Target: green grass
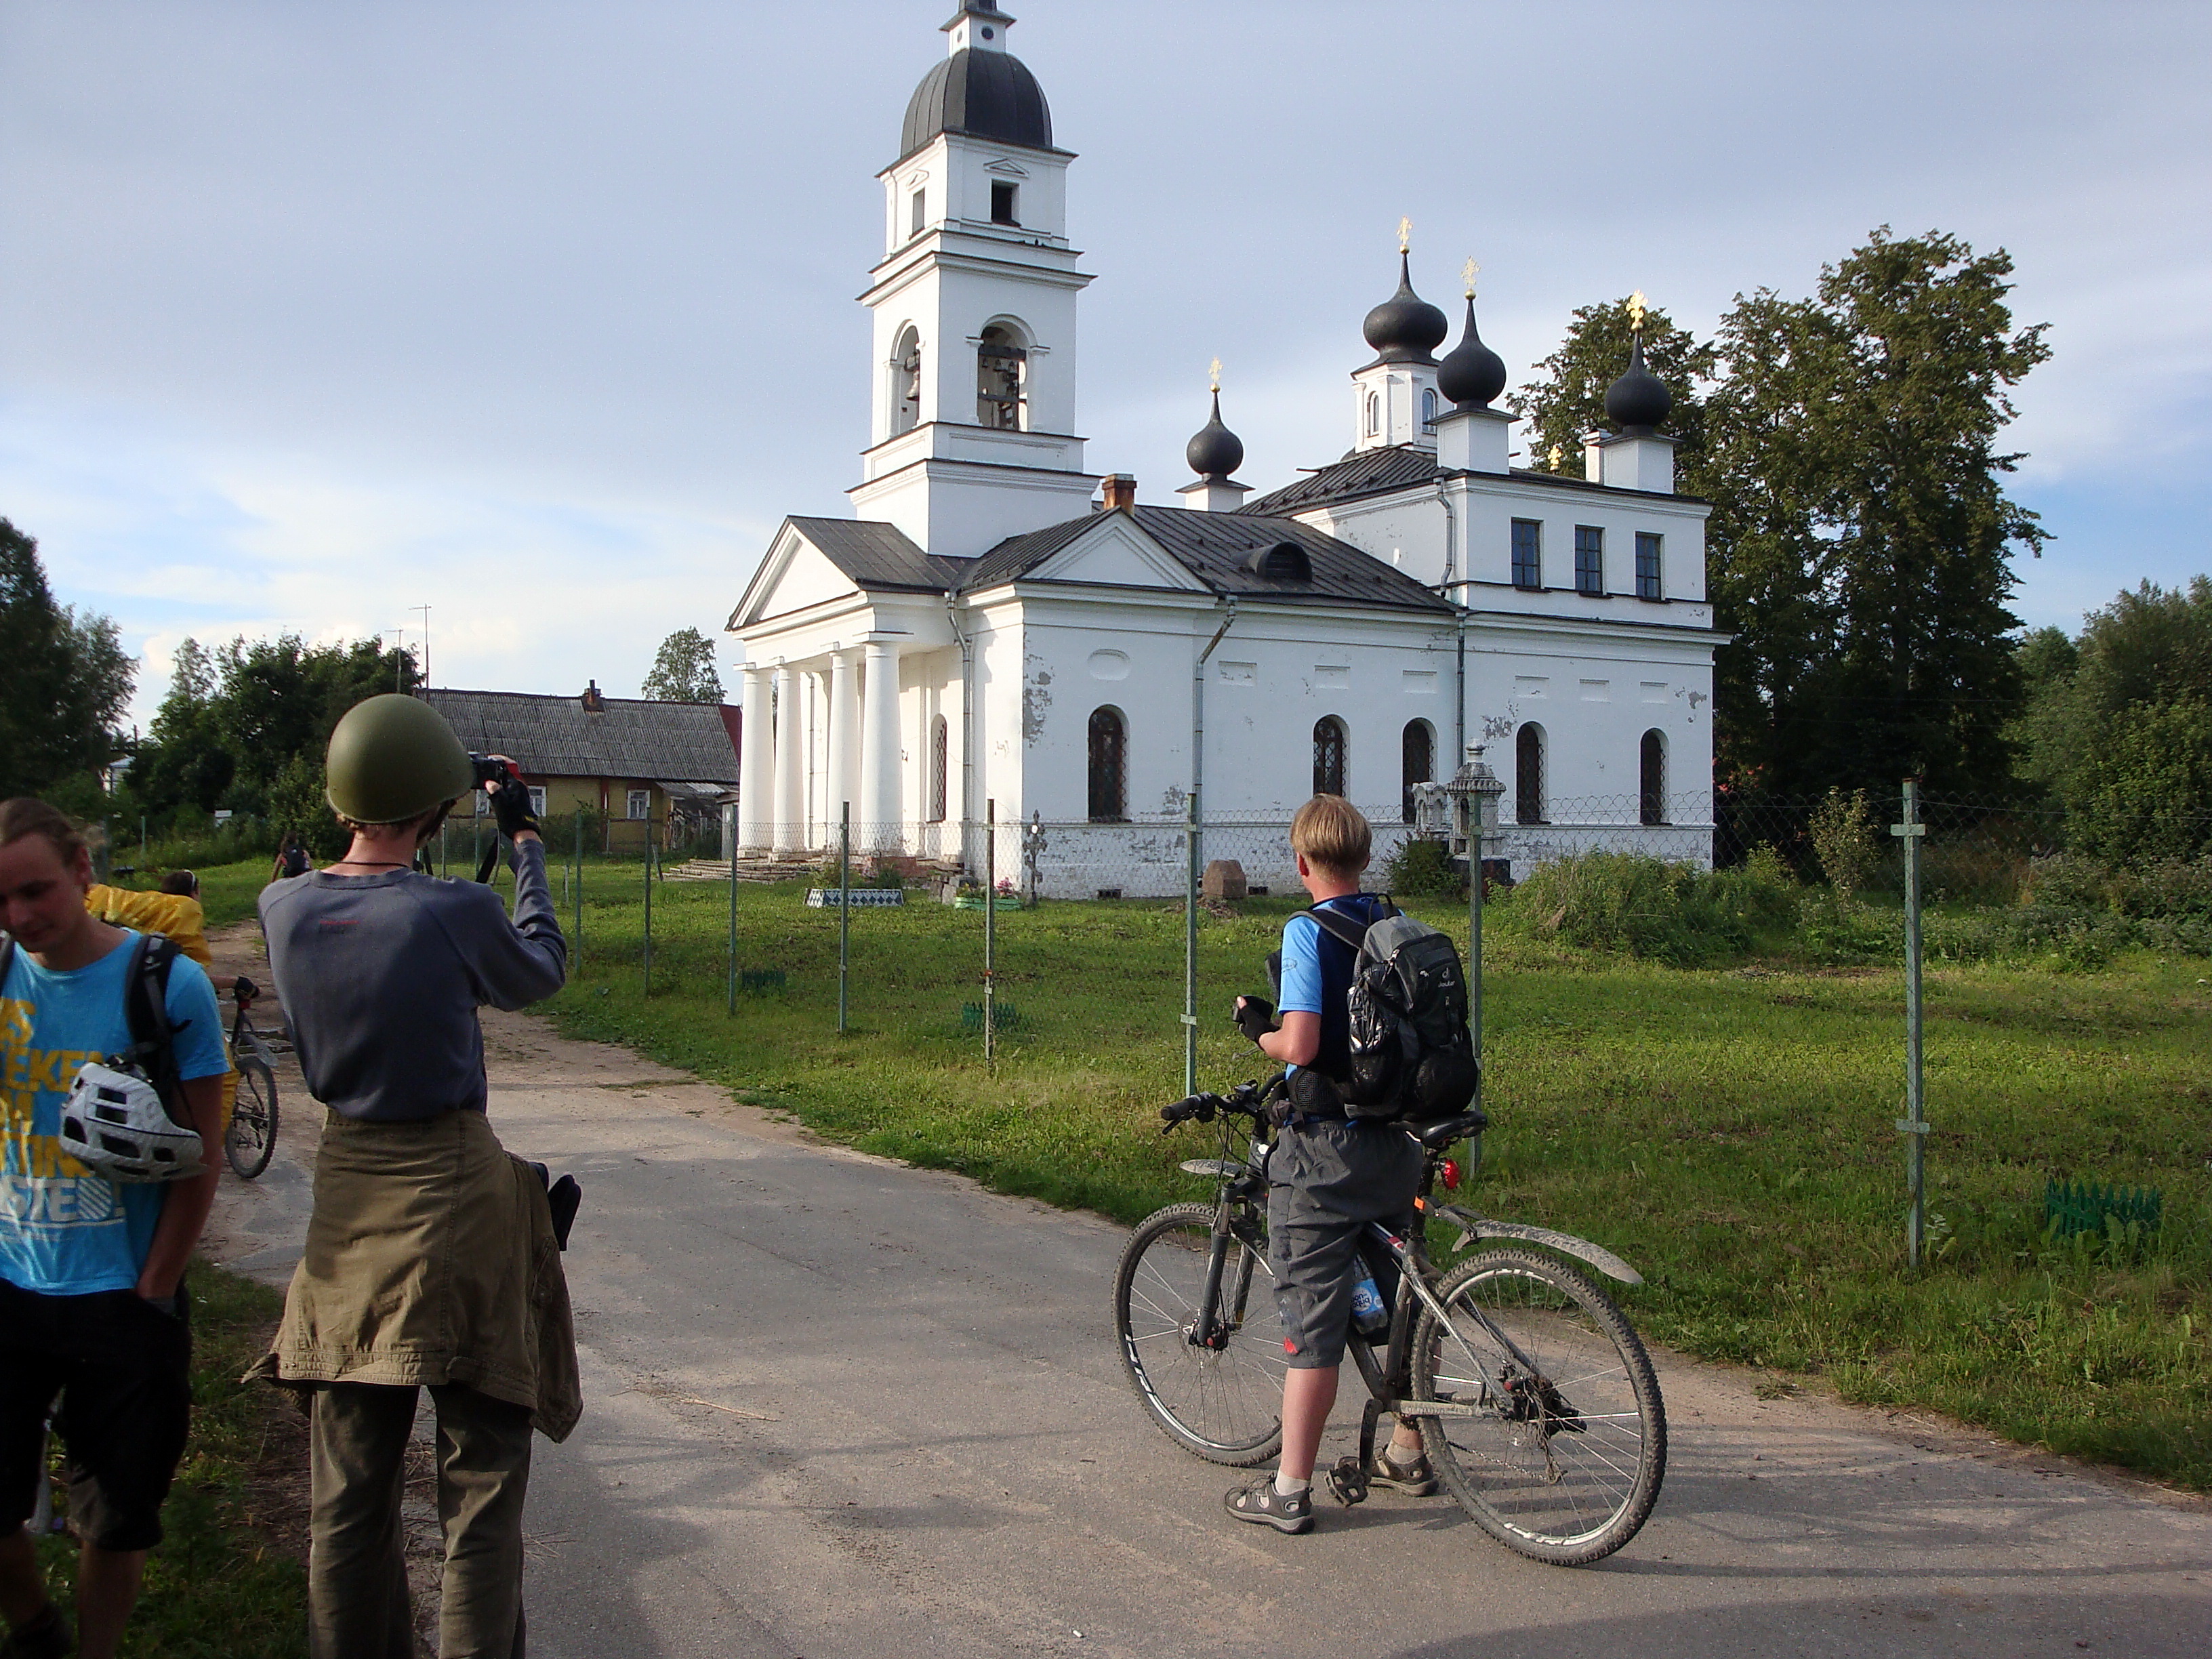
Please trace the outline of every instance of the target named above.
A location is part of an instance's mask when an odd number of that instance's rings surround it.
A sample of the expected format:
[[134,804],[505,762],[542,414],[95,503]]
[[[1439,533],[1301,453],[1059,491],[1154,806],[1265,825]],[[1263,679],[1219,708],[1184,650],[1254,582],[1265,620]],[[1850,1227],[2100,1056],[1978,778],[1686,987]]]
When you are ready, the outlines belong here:
[[[1929,970],[1929,1160],[1935,1259],[1917,1279],[1903,1266],[1902,988],[1894,967],[1824,968],[1776,957],[1729,969],[1681,969],[1599,954],[1493,928],[1487,990],[1488,1160],[1469,1197],[1484,1212],[1590,1236],[1638,1264],[1650,1282],[1623,1298],[1646,1334],[1692,1354],[1827,1376],[1849,1400],[1933,1407],[2019,1440],[2212,1489],[2212,1297],[2206,963],[2124,951],[2102,970],[1939,963]],[[989,1073],[960,1009],[979,997],[982,916],[925,902],[853,916],[852,1035],[836,1035],[836,916],[804,908],[797,887],[739,889],[739,967],[783,970],[787,988],[724,1007],[728,886],[663,884],[655,888],[653,995],[641,994],[640,866],[587,863],[581,974],[550,1006],[571,1034],[628,1043],[867,1150],[973,1175],[993,1187],[1130,1220],[1195,1187],[1175,1163],[1206,1149],[1197,1131],[1162,1139],[1155,1109],[1182,1091],[1182,922],[1180,904],[1137,901],[1060,903],[998,917],[998,998],[1018,1012]],[[1216,1087],[1261,1073],[1262,1063],[1225,1022],[1233,994],[1260,990],[1290,900],[1270,899],[1200,927],[1200,1082]],[[2045,1241],[2039,1200],[2051,1175],[2163,1188],[2166,1221],[2140,1255]],[[1465,913],[1442,903],[1412,907],[1459,931]],[[564,870],[555,868],[564,927],[574,914]]]
[[[190,1274],[194,1332],[192,1431],[187,1451],[162,1514],[166,1538],[149,1558],[143,1594],[121,1644],[125,1659],[292,1659],[307,1652],[305,1565],[269,1528],[267,1483],[280,1469],[293,1468],[305,1483],[306,1436],[290,1421],[295,1410],[267,1385],[241,1386],[236,1379],[264,1347],[283,1304],[276,1291],[198,1262]],[[70,1593],[77,1551],[72,1540],[53,1535],[38,1547],[51,1593],[75,1616]]]

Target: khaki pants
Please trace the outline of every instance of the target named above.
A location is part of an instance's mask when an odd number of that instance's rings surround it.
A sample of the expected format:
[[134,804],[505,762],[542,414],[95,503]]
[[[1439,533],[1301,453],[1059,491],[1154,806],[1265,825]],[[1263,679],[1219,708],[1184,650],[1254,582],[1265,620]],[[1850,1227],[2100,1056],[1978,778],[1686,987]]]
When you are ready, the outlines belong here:
[[[416,1388],[340,1382],[313,1387],[309,1583],[310,1650],[314,1659],[413,1659],[412,1612],[404,1558],[401,1498],[404,1455],[417,1403]],[[437,1498],[445,1544],[440,1659],[524,1659],[526,1631],[521,1603],[522,1521],[531,1456],[531,1413],[458,1383],[430,1389],[436,1414]]]

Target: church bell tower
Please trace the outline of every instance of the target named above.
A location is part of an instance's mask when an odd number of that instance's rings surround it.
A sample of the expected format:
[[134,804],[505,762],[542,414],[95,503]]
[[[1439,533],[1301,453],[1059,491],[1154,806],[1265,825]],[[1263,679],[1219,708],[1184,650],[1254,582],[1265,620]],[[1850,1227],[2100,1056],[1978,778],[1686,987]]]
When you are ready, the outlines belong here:
[[878,175],[885,192],[885,252],[862,299],[873,316],[871,442],[863,453],[863,480],[848,492],[860,517],[891,522],[928,552],[957,556],[977,556],[1005,538],[1083,515],[1098,479],[1083,471],[1083,440],[1074,434],[1077,295],[1090,282],[1066,235],[1066,174],[1073,155],[1053,145],[1048,106],[1033,74],[1006,49],[1012,19],[988,0],[970,0],[944,25],[949,54],[921,81],[906,111],[898,159]]

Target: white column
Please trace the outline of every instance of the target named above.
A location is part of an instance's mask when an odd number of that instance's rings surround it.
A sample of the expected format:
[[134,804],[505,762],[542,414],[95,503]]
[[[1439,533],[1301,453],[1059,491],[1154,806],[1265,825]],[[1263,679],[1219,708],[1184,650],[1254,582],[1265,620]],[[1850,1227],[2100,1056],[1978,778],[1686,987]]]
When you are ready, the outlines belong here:
[[773,800],[775,774],[770,672],[766,666],[744,665],[743,710],[740,763],[740,848],[744,851],[766,851],[773,846],[775,818]]
[[850,802],[859,816],[858,785],[860,752],[860,707],[854,652],[841,649],[832,654],[829,701],[830,716],[828,783],[824,817],[830,842],[835,842],[842,804]]
[[898,665],[896,647],[889,642],[871,641],[866,645],[861,744],[860,798],[855,809],[856,831],[865,825],[866,844],[870,850],[902,851]]
[[804,781],[806,737],[800,672],[795,665],[786,663],[776,665],[775,678],[778,708],[775,775],[774,848],[779,854],[804,852],[805,836]]

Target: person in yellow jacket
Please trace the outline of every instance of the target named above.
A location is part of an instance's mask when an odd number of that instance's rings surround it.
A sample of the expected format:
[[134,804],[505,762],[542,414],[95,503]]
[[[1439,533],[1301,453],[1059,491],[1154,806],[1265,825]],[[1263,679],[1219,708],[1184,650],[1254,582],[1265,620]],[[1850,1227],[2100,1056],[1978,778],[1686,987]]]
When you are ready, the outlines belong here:
[[[204,908],[198,897],[199,883],[194,872],[179,870],[168,873],[157,891],[138,891],[97,883],[87,889],[86,908],[96,919],[112,926],[126,927],[143,933],[161,933],[174,942],[183,954],[205,969],[218,993],[233,988],[235,977],[215,975],[206,939]],[[233,1114],[240,1079],[235,1068],[224,1073],[222,1083],[222,1120],[226,1133]]]

